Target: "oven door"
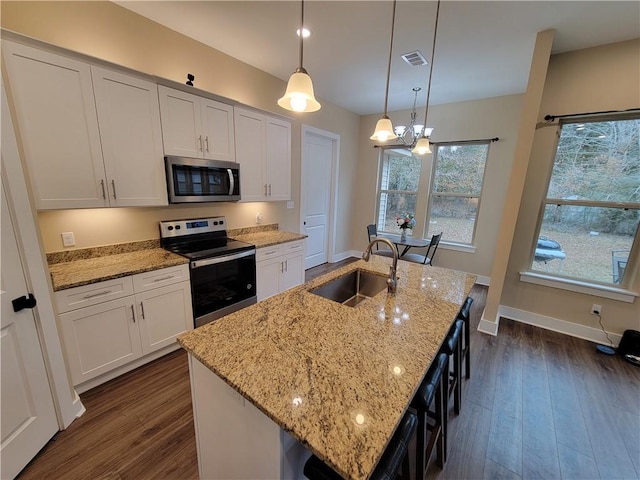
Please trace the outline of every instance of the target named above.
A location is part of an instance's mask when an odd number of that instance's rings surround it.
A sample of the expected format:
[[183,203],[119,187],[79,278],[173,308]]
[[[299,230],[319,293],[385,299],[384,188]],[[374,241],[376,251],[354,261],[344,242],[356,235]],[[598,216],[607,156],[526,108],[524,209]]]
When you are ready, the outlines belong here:
[[219,201],[233,201],[240,200],[240,186],[239,163],[168,156],[165,159],[169,199],[170,203],[210,202]]
[[256,278],[255,249],[238,253],[200,260],[191,262],[191,285],[195,324],[195,328],[252,304],[256,303]]

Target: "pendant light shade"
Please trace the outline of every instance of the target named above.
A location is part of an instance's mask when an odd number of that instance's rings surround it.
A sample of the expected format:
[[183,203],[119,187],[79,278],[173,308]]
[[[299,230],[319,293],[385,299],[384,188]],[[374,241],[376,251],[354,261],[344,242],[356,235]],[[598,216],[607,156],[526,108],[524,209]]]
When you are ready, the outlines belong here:
[[389,51],[388,65],[386,83],[384,110],[382,118],[377,122],[375,130],[373,134],[369,139],[380,142],[384,142],[397,138],[392,123],[387,114],[388,101],[389,85],[390,74],[392,54],[395,22],[396,0],[394,0],[393,3],[392,17],[391,32],[391,37]]
[[431,59],[430,64],[427,90],[424,127],[423,126],[422,135],[418,140],[412,151],[412,153],[419,155],[426,155],[431,153],[429,138],[434,128],[426,128],[427,123],[432,76],[432,75],[435,58],[435,51],[439,17],[440,5],[440,0],[438,0],[435,20]]
[[[320,103],[315,99],[312,81],[307,71],[303,66],[303,39],[304,35],[299,34],[299,65],[295,72],[290,76],[284,96],[277,101],[278,105],[288,110],[298,112],[313,112],[318,111],[321,107]],[[304,27],[304,0],[302,0],[301,13],[301,21],[300,32],[302,32]]]

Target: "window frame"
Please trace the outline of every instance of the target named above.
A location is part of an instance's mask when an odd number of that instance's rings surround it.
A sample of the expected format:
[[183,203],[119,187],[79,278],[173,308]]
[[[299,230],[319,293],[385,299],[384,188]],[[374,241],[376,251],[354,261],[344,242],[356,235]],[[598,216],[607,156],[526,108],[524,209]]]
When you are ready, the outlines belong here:
[[551,154],[553,158],[548,167],[544,191],[541,196],[537,220],[529,251],[527,270],[520,272],[520,280],[525,282],[589,294],[626,302],[632,302],[634,298],[640,296],[637,292],[631,291],[631,286],[636,280],[632,273],[639,263],[640,235],[640,221],[637,227],[628,257],[630,264],[625,270],[619,283],[607,282],[572,276],[564,275],[560,272],[549,272],[533,269],[536,248],[543,224],[546,207],[550,205],[557,206],[563,205],[596,208],[640,209],[640,203],[631,202],[583,200],[555,198],[548,197],[563,126],[570,124],[630,120],[640,120],[640,115],[631,113],[626,114],[590,115],[559,119],[556,130],[556,136],[553,150]]
[[[487,172],[487,164],[489,157],[492,140],[479,140],[475,141],[467,141],[441,142],[433,143],[434,147],[431,169],[430,181],[428,187],[425,217],[424,234],[428,235],[434,197],[463,198],[477,198],[476,215],[474,222],[471,240],[470,242],[461,242],[448,239],[443,235],[441,240],[441,244],[449,245],[455,247],[459,247],[463,251],[469,250],[473,252],[476,246],[475,242],[478,223],[478,219],[481,208],[482,193],[484,189]],[[463,147],[469,145],[486,145],[486,151],[483,172],[481,183],[480,192],[476,195],[453,193],[434,192],[438,161],[438,151],[440,147],[460,146]]]
[[[382,233],[400,234],[400,231],[389,231],[378,229],[381,212],[381,198],[383,193],[392,194],[403,194],[414,195],[416,199],[416,211],[419,208],[418,203],[419,202],[421,179],[424,174],[424,165],[421,165],[420,173],[417,185],[417,190],[413,191],[405,190],[394,190],[382,189],[382,181],[385,164],[385,158],[388,154],[387,152],[399,151],[401,150],[406,152],[406,156],[416,158],[412,154],[410,148],[402,148],[395,146],[380,146],[378,168],[378,174],[376,188],[376,202],[374,223],[378,231]],[[407,233],[410,237],[413,234],[411,229],[411,233]],[[413,212],[415,218],[417,218],[416,212]]]

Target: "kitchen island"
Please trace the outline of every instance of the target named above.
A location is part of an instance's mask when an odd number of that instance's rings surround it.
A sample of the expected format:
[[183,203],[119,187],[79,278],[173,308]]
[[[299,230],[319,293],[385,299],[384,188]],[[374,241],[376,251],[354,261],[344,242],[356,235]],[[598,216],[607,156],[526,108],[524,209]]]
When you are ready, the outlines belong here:
[[202,478],[299,478],[307,450],[316,454],[345,478],[366,479],[375,466],[476,279],[472,274],[400,261],[398,265],[398,287],[395,296],[383,291],[352,308],[312,294],[309,290],[357,269],[387,276],[391,259],[373,255],[369,263],[361,260],[180,336],[177,340],[189,353],[200,474]]

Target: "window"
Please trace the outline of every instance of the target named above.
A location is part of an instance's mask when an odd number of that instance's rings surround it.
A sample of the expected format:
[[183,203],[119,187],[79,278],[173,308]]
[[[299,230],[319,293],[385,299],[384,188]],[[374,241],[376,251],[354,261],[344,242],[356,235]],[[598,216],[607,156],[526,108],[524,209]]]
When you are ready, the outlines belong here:
[[489,147],[488,141],[480,143],[448,144],[439,144],[434,153],[434,171],[429,208],[427,214],[427,237],[443,232],[442,240],[462,244],[473,244],[477,213],[479,206],[486,161]]
[[[378,194],[378,213],[377,230],[381,232],[400,233],[396,221],[397,217],[405,215],[415,215],[419,182],[421,170],[422,160],[412,156],[409,150],[383,149]],[[411,235],[411,229],[407,233]]]
[[640,118],[627,117],[622,119],[574,120],[561,123],[558,143],[547,194],[542,206],[541,217],[531,263],[532,270],[594,283],[623,284],[629,254],[637,237],[640,218]]

